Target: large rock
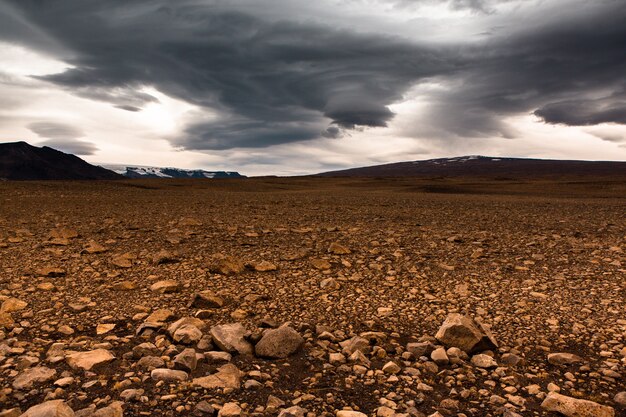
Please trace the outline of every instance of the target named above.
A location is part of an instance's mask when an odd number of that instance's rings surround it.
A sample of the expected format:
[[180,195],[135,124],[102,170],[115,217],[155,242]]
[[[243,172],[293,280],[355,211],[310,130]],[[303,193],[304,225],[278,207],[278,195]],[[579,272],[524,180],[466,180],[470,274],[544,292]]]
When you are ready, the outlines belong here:
[[233,257],[221,254],[216,254],[211,256],[208,262],[208,270],[213,273],[218,273],[224,275],[231,275],[241,273],[245,268],[245,264],[240,260]]
[[555,392],[550,392],[540,406],[545,410],[560,413],[567,417],[615,417],[615,410],[611,407],[602,405],[591,401],[578,399],[559,394]]
[[66,359],[70,367],[74,369],[79,368],[85,370],[91,370],[95,366],[107,363],[115,359],[115,356],[109,351],[105,349],[98,349],[86,352],[77,352],[71,353],[66,356]]
[[489,328],[480,323],[458,313],[453,313],[448,316],[440,328],[435,337],[442,343],[448,347],[456,347],[468,353],[478,352],[486,350],[496,349],[498,346]]
[[217,369],[219,370],[214,374],[203,377],[193,379],[193,385],[208,389],[221,388],[231,388],[236,389],[240,388],[242,372],[233,364],[227,364]]
[[205,291],[198,293],[194,294],[193,298],[190,304],[190,307],[197,308],[205,309],[210,308],[220,308],[224,306],[225,302],[223,298],[218,296],[211,291]]
[[31,368],[27,369],[19,375],[15,379],[13,383],[13,387],[18,390],[31,388],[34,383],[38,383],[45,382],[51,380],[56,374],[56,370],[41,366]]
[[25,302],[16,298],[8,298],[3,302],[1,308],[0,306],[0,311],[6,313],[10,313],[22,310],[27,307],[28,303]]
[[174,341],[185,344],[190,344],[199,341],[203,335],[202,329],[206,329],[206,325],[202,320],[191,317],[185,317],[171,324],[168,328],[168,332],[174,340]]
[[91,413],[90,417],[123,417],[123,410],[121,401],[115,401],[108,406],[98,409],[92,414]]
[[251,354],[253,353],[253,347],[249,342],[244,339],[247,332],[241,323],[229,323],[231,324],[218,325],[211,328],[210,333],[216,345],[222,350],[230,353]]
[[284,326],[279,328],[265,331],[261,339],[255,346],[255,352],[257,356],[271,358],[285,358],[296,352],[303,344],[304,340],[300,334],[293,329],[287,326]]
[[548,362],[553,365],[570,365],[575,363],[582,362],[582,358],[576,355],[569,353],[553,353],[548,355]]
[[164,293],[162,294],[169,293],[177,292],[180,288],[180,284],[176,281],[172,280],[163,280],[155,283],[151,285],[150,289],[155,292]]
[[340,410],[336,412],[336,417],[367,417],[367,415],[361,412],[348,410]]
[[30,408],[23,414],[19,417],[74,417],[75,415],[74,411],[62,400],[53,400],[51,401],[47,401],[38,405],[34,406]]
[[11,327],[14,323],[14,321],[10,313],[7,313],[0,311],[0,329]]
[[164,368],[159,368],[151,371],[151,378],[156,381],[175,382],[181,382],[187,380],[189,376],[188,373],[180,370],[175,370]]

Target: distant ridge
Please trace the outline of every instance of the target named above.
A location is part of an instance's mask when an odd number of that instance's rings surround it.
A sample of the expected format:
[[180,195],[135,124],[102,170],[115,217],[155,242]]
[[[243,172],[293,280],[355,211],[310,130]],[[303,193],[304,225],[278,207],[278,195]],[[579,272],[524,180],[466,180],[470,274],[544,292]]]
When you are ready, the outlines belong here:
[[120,175],[101,167],[92,165],[74,155],[64,153],[49,147],[36,147],[22,141],[9,143],[0,143],[0,179],[13,180],[102,180],[121,179]]
[[235,178],[246,178],[237,172],[229,171],[217,171],[193,170],[165,167],[158,167],[105,164],[104,166],[109,169],[128,178],[208,178],[212,179]]
[[314,175],[324,177],[465,177],[477,177],[503,179],[514,178],[558,177],[569,176],[577,177],[586,176],[609,176],[626,177],[626,162],[608,161],[552,160],[546,159],[512,158],[472,155],[466,156],[394,163],[326,172]]

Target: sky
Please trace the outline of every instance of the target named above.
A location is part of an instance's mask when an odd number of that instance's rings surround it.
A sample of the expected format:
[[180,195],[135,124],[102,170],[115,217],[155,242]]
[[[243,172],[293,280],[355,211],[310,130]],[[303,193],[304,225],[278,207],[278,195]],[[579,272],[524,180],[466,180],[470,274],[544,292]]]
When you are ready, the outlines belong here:
[[45,0],[0,0],[0,142],[24,141],[77,154],[89,162],[237,171],[247,175],[295,175],[392,162],[467,155],[476,155],[598,160],[626,160],[626,5],[623,0]]

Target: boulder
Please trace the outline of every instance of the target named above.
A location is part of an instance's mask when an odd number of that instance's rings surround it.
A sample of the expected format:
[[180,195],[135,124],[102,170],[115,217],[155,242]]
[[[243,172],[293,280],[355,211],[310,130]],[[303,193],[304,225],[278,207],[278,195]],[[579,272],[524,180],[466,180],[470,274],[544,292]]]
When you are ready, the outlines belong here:
[[482,352],[480,351],[496,349],[498,346],[496,341],[488,327],[479,322],[457,313],[453,313],[448,316],[435,336],[435,338],[448,347],[456,347],[467,353]]
[[265,330],[261,339],[255,346],[255,352],[257,356],[271,358],[285,358],[296,352],[303,344],[304,340],[300,334],[293,329],[287,326],[284,326],[277,329]]
[[550,392],[540,406],[545,410],[560,413],[567,417],[615,417],[615,410],[611,407],[602,405],[591,401],[578,399],[559,394],[555,392]]

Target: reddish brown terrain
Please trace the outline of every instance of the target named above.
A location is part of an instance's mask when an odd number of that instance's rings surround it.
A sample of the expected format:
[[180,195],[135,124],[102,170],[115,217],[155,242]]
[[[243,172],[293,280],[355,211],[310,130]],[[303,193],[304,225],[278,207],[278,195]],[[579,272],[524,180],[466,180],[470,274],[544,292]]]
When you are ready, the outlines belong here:
[[[563,414],[573,416],[625,416],[626,398],[626,183],[621,178],[545,180],[415,179],[328,179],[324,178],[221,180],[128,180],[105,182],[0,182],[0,416],[187,416],[288,416],[389,417],[450,416],[558,416],[559,400],[588,414]],[[447,318],[462,320],[461,326],[440,329]]]

